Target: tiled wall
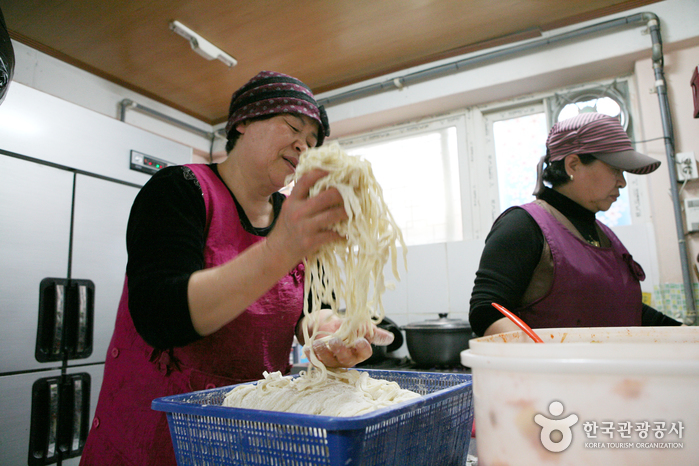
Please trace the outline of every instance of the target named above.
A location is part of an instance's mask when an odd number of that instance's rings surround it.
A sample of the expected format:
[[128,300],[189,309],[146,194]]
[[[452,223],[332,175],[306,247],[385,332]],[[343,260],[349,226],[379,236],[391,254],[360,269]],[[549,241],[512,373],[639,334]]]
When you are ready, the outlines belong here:
[[[686,316],[687,307],[683,284],[662,284],[654,286],[654,291],[651,297],[651,301],[650,305],[659,311],[678,320],[683,321]],[[693,282],[693,289],[695,304],[695,309],[699,309],[699,284]]]
[[[483,245],[481,240],[466,241],[408,247],[408,271],[406,272],[402,259],[402,250],[398,252],[398,269],[401,279],[398,283],[392,276],[391,263],[387,264],[384,272],[387,280],[396,282],[396,289],[387,291],[382,297],[387,316],[400,326],[429,319],[437,319],[439,313],[448,313],[449,318],[468,320],[469,303],[471,292]],[[397,357],[407,355],[407,348],[404,344],[396,353]]]

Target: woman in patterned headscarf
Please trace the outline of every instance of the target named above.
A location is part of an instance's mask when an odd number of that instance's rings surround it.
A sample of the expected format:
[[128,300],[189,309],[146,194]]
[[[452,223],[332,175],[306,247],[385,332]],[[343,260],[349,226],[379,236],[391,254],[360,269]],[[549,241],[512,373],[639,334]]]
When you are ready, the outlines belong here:
[[[506,211],[496,220],[486,240],[471,297],[470,322],[475,332],[480,336],[520,329],[491,306],[494,302],[512,310],[532,328],[632,326],[647,325],[680,325],[680,323],[643,304],[640,283],[645,277],[642,269],[610,229],[595,219],[595,213],[609,209],[619,196],[619,190],[626,186],[624,171],[636,174],[647,174],[657,169],[660,162],[633,150],[630,140],[617,119],[600,113],[585,113],[557,123],[551,129],[546,143],[547,152],[539,164],[535,201]],[[543,181],[550,182],[551,188],[544,187]]]
[[[346,217],[340,192],[332,188],[309,199],[309,189],[326,174],[316,170],[301,178],[287,199],[280,192],[306,149],[321,145],[329,133],[327,115],[303,82],[282,73],[261,72],[232,95],[226,132],[228,158],[220,164],[172,166],[157,172],[139,193],[133,205],[127,229],[128,266],[114,333],[108,350],[104,379],[95,415],[82,458],[81,465],[175,465],[175,457],[165,414],[150,409],[151,401],[159,397],[261,379],[264,371],[288,373],[291,345],[295,334],[303,343],[304,259],[326,242],[342,240],[330,227]],[[351,366],[371,356],[371,344],[390,344],[394,335],[379,329],[350,349],[336,339],[314,350],[327,367]],[[340,323],[330,318],[322,329],[332,332]]]

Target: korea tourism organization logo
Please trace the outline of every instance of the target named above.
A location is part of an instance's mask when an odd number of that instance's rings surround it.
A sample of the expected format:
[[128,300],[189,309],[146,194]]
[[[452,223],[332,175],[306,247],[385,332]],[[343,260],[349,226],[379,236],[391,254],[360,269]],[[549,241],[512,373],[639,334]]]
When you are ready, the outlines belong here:
[[[541,444],[548,450],[555,453],[563,451],[570,446],[572,439],[572,432],[571,427],[578,422],[578,416],[573,414],[561,419],[550,419],[538,413],[534,418],[535,422],[542,427],[541,434]],[[550,414],[557,417],[563,413],[564,409],[563,404],[557,401],[553,401],[548,408]],[[554,443],[552,436],[555,432],[559,432],[560,439]]]
[[571,413],[564,416],[564,405],[559,401],[554,401],[549,404],[548,415],[538,414],[534,415],[534,422],[541,427],[540,439],[543,446],[550,452],[557,453],[565,451],[573,441],[573,425],[581,426],[584,434],[584,447],[590,449],[680,449],[684,448],[683,437],[684,427],[682,421],[634,420],[613,421],[609,420],[586,420],[578,423],[579,419],[578,415]]

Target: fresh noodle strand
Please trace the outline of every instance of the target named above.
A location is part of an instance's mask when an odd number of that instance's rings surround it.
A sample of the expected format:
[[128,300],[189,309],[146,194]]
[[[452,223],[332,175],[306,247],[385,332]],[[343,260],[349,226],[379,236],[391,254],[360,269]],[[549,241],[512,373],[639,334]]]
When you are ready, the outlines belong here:
[[[319,322],[312,317],[320,310],[321,302],[330,305],[333,313],[343,318],[343,322],[334,335],[343,341],[345,345],[351,346],[371,328],[371,324],[379,324],[386,313],[381,298],[387,287],[384,276],[384,266],[390,258],[395,279],[400,279],[397,267],[397,241],[402,247],[404,264],[407,264],[407,251],[402,234],[384,200],[382,188],[375,179],[370,163],[361,157],[349,155],[336,142],[325,146],[308,150],[302,156],[294,176],[295,181],[313,169],[327,170],[328,175],[317,182],[309,192],[310,197],[333,186],[341,193],[348,219],[334,225],[333,229],[345,238],[346,242],[327,243],[314,255],[305,259],[305,295],[310,296],[313,308],[308,309],[308,300],[304,304],[304,314],[313,324],[310,332],[304,327],[305,349],[309,355],[312,367],[320,370],[323,374],[319,379],[325,379],[326,369],[311,349],[314,340],[330,336],[318,332]],[[340,313],[340,302],[345,302],[345,313]]]
[[[341,193],[348,219],[332,226],[347,241],[325,244],[312,256],[305,259],[305,296],[311,297],[312,309],[305,298],[303,311],[308,324],[303,326],[304,347],[312,366],[297,377],[282,377],[280,373],[264,374],[265,378],[254,385],[241,385],[232,390],[223,402],[225,406],[336,416],[348,416],[361,414],[419,396],[417,393],[402,389],[397,383],[374,379],[355,370],[339,369],[328,370],[313,351],[313,341],[332,338],[340,338],[346,346],[351,346],[383,319],[385,312],[382,301],[382,294],[391,284],[385,283],[384,266],[390,258],[394,277],[400,279],[397,266],[397,242],[402,246],[403,260],[407,266],[407,249],[400,230],[384,201],[382,189],[375,179],[369,162],[358,157],[346,154],[336,142],[327,146],[311,149],[302,154],[294,176],[286,181],[295,181],[313,169],[321,169],[330,173],[311,188],[310,197],[333,186]],[[321,323],[316,317],[320,314],[321,303],[329,304],[334,315],[341,317],[344,321],[334,334],[318,331]],[[339,310],[343,301],[346,307],[344,313]]]

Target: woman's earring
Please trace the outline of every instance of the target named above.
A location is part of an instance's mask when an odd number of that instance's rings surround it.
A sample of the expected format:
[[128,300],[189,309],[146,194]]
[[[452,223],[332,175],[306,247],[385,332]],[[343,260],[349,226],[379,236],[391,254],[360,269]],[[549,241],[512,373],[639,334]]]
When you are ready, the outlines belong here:
[[572,174],[570,176],[569,174],[570,180],[571,181],[573,181],[574,178]]

